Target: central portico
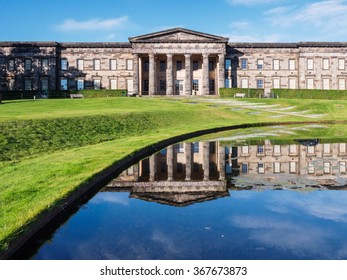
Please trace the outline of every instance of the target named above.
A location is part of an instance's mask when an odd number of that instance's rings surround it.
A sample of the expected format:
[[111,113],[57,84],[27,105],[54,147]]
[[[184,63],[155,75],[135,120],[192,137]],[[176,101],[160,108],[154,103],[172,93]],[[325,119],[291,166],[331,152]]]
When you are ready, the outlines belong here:
[[218,89],[224,87],[225,79],[224,63],[228,38],[213,35],[180,28],[172,29],[129,38],[132,47],[134,60],[133,71],[133,93],[141,95],[218,95]]

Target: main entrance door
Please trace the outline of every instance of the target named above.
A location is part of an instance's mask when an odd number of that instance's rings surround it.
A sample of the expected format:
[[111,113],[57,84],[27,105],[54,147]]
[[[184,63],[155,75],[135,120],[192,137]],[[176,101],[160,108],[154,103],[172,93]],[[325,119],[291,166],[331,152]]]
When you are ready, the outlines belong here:
[[184,91],[183,90],[183,80],[176,80],[175,83],[175,94],[178,95],[183,95]]

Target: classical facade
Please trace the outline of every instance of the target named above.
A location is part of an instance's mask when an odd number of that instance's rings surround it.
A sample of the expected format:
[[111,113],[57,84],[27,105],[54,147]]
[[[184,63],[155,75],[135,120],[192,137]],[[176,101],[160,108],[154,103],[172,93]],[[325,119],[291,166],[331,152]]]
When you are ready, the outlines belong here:
[[316,42],[292,43],[230,43],[228,38],[180,28],[176,28],[159,32],[133,37],[126,43],[69,43],[47,42],[0,42],[0,91],[100,89],[127,89],[129,94],[142,95],[215,95],[219,93],[219,88],[227,87],[250,88],[263,88],[266,95],[274,88],[305,89],[324,89],[345,90],[347,74],[346,64],[347,54],[347,43],[330,42],[320,43]]

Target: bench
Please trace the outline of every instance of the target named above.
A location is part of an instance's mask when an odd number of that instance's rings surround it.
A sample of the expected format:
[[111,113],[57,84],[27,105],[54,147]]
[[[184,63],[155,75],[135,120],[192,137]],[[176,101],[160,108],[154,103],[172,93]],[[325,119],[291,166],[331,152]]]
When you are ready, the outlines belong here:
[[244,93],[235,93],[234,98],[244,98],[246,94]]
[[83,94],[79,94],[81,93],[77,94],[70,94],[70,98],[73,98],[71,99],[76,98],[84,98]]

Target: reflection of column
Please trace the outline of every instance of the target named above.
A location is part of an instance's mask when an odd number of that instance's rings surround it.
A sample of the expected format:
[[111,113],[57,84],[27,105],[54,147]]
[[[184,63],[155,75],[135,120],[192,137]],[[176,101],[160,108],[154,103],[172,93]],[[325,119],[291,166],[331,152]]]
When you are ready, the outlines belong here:
[[167,163],[168,177],[168,181],[172,181],[173,179],[173,147],[172,145],[168,147],[167,148]]
[[218,74],[219,76],[218,80],[218,84],[217,93],[215,94],[219,94],[219,88],[224,88],[225,86],[225,56],[224,54],[220,54],[218,55],[219,61],[219,69]]
[[133,170],[134,180],[135,182],[138,181],[139,177],[139,163],[138,163],[133,166]]
[[166,78],[166,95],[173,95],[173,54],[167,54],[167,61]]
[[220,141],[218,144],[218,152],[219,152],[218,156],[219,174],[219,180],[225,180],[225,147],[221,145]]
[[134,59],[133,60],[133,93],[134,95],[138,95],[139,91],[139,59],[138,54],[133,54]]
[[209,180],[209,146],[210,148],[209,142],[203,142],[202,148],[203,156],[203,164],[204,180]]
[[185,95],[191,95],[192,93],[192,85],[191,68],[191,54],[185,54]]
[[185,147],[186,165],[186,176],[185,180],[189,181],[190,179],[191,181],[191,177],[192,161],[192,144],[190,143],[185,143]]
[[149,164],[150,172],[149,181],[154,181],[155,179],[156,163],[155,165],[156,155],[151,155],[149,158]]
[[205,53],[203,55],[202,73],[202,95],[209,95],[209,70],[208,66],[209,62],[209,55]]
[[149,95],[154,95],[155,93],[155,57],[153,53],[150,53],[149,56]]

